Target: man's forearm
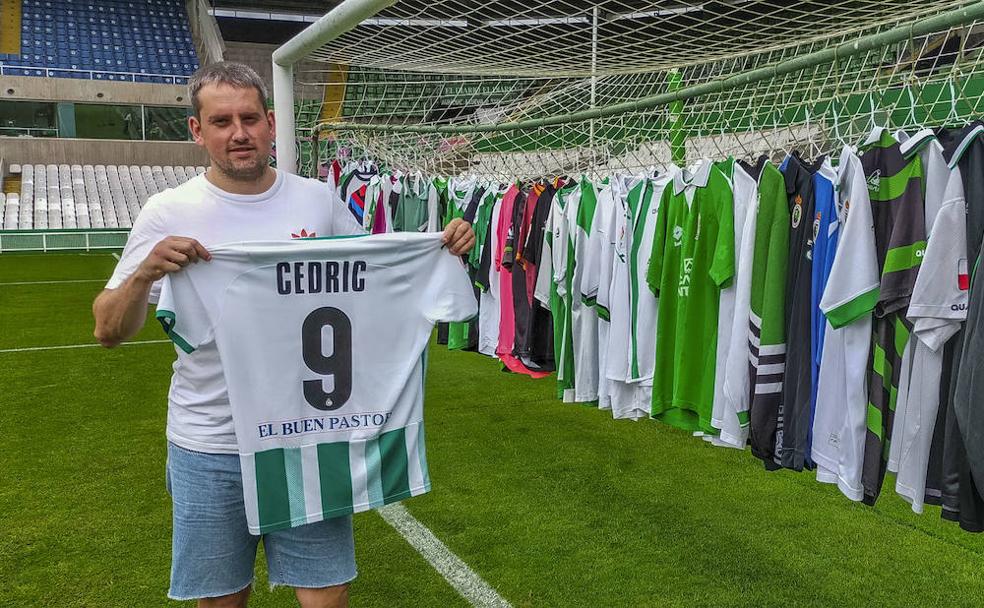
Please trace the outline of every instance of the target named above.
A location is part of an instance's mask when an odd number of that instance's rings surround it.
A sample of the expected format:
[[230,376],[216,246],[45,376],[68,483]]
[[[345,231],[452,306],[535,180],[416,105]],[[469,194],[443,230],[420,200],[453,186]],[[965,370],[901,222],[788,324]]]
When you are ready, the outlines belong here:
[[144,325],[147,313],[148,299],[153,282],[140,278],[135,274],[130,277],[117,289],[105,290],[97,297],[93,304],[93,313],[95,320],[95,337],[104,347],[111,348],[136,335]]

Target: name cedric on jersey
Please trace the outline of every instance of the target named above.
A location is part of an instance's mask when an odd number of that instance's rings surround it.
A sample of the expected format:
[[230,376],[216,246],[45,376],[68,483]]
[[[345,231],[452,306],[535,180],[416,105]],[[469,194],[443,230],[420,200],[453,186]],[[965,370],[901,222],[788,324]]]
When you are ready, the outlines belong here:
[[364,260],[340,261],[315,261],[279,262],[276,266],[276,280],[278,293],[282,295],[360,292],[365,290],[365,281],[364,274],[369,266]]

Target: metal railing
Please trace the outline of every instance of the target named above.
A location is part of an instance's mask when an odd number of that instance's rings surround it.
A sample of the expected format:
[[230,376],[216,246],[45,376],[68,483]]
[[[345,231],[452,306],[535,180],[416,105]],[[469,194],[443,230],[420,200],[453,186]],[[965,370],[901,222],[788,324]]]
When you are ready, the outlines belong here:
[[121,229],[65,229],[61,230],[14,230],[0,231],[0,253],[27,252],[82,251],[117,250],[125,246],[130,231]]
[[43,71],[45,77],[56,77],[63,73],[71,73],[86,74],[89,79],[95,79],[94,74],[100,74],[118,76],[116,81],[137,82],[137,78],[161,78],[172,80],[163,84],[186,84],[189,76],[183,75],[156,73],[142,73],[108,70],[87,70],[67,68],[53,68],[34,66],[23,66],[0,63],[0,76],[5,75],[9,76],[20,75],[11,72],[15,70]]

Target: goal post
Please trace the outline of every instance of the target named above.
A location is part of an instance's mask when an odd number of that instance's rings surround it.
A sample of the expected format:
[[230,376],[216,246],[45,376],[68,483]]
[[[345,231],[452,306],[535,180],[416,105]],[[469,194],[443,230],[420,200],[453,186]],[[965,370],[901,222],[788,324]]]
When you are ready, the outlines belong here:
[[303,30],[276,50],[272,56],[274,108],[277,127],[276,146],[278,168],[291,173],[297,173],[296,126],[294,111],[294,64],[309,56],[311,52],[354,28],[363,21],[389,6],[393,5],[397,0],[345,0],[314,23]]

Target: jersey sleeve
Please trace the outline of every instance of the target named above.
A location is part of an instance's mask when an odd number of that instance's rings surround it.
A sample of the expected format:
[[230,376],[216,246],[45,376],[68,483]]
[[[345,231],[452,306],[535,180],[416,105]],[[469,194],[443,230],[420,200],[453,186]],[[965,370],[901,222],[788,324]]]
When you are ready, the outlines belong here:
[[[180,235],[168,235],[165,223],[159,212],[159,206],[152,198],[139,213],[131,229],[126,244],[112,275],[104,287],[108,289],[117,289],[128,279],[150,253],[156,244],[168,236],[182,236]],[[161,290],[161,281],[157,281],[153,286],[150,293],[149,303],[157,303]]]
[[[735,249],[733,196],[730,187],[722,183],[721,195],[717,202],[717,232],[715,236],[714,255],[709,271],[709,276],[717,286],[724,287],[735,274]],[[722,176],[722,181],[726,181]]]
[[664,253],[666,242],[667,216],[669,215],[669,202],[671,198],[672,186],[666,186],[660,200],[649,264],[646,277],[648,286],[653,294],[658,298],[663,269]]
[[913,290],[907,316],[913,322],[915,335],[934,351],[939,349],[959,328],[967,313],[969,281],[967,254],[966,217],[962,180],[959,169],[955,168],[948,179],[943,204],[936,218]]
[[607,213],[609,207],[605,198],[610,195],[603,190],[599,192],[595,212],[591,227],[583,253],[583,273],[580,287],[581,291],[580,297],[588,305],[595,306],[600,287],[601,271],[601,258],[604,241],[607,237],[606,233]]
[[[204,295],[203,286],[219,292],[216,285],[204,286],[195,281],[194,273],[200,269],[196,266],[165,276],[157,305],[156,318],[161,324],[164,331],[174,344],[189,354],[211,338],[213,325],[211,316],[216,313],[216,305],[207,301],[208,297]],[[213,262],[204,262],[201,264],[213,264]]]
[[478,308],[474,290],[464,264],[460,258],[441,248],[432,253],[433,264],[428,267],[429,277],[421,301],[425,303],[424,316],[433,323],[440,322],[459,322],[469,320],[477,314]]
[[846,326],[864,315],[873,311],[879,298],[880,280],[874,235],[874,225],[867,185],[859,167],[854,167],[849,182],[850,186],[842,204],[847,206],[845,222],[839,240],[838,247],[820,304],[820,308],[834,329]]

